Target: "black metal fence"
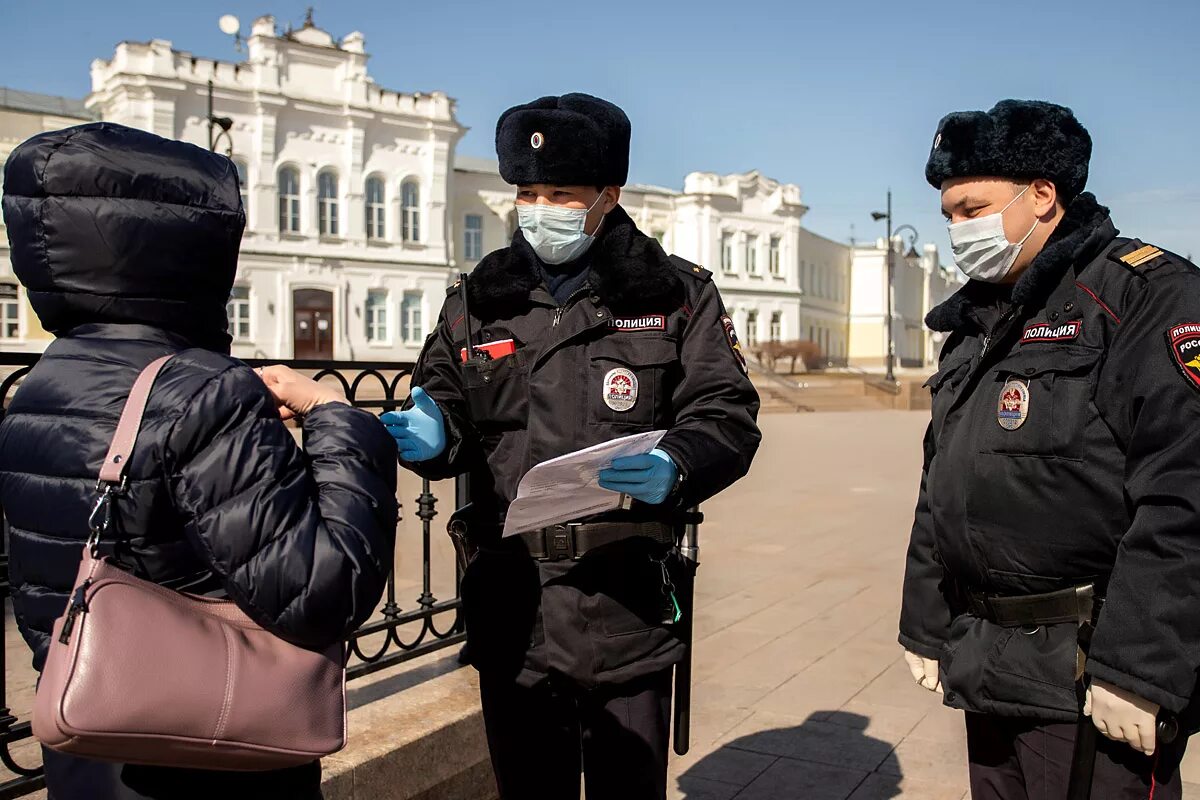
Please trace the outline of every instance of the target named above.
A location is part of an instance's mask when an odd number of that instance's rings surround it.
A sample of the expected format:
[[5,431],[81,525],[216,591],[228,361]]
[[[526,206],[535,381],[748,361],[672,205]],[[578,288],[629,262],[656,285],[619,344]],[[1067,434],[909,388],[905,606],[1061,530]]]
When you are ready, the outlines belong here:
[[[416,517],[421,520],[422,560],[422,590],[411,610],[404,610],[398,602],[395,569],[389,576],[379,618],[364,625],[347,642],[350,658],[347,677],[352,680],[444,648],[464,643],[466,638],[458,589],[462,576],[456,560],[453,598],[439,600],[433,595],[431,541],[437,501],[429,481],[423,479],[416,503]],[[358,362],[247,360],[252,367],[281,363],[312,374],[316,380],[337,382],[354,406],[381,412],[394,409],[408,396],[399,388],[410,375],[414,364],[397,362]],[[5,648],[10,617],[7,606],[10,594],[7,530],[0,542],[0,599],[5,605],[0,620],[0,762],[14,776],[0,784],[0,800],[24,796],[45,787],[40,765],[19,764],[12,754],[11,746],[32,739],[30,720],[20,720],[10,712],[9,686]],[[35,354],[0,353],[0,373],[6,373],[0,384],[0,407],[6,409],[12,393],[40,357]],[[444,498],[451,503],[462,502],[466,481],[460,478],[456,485],[455,498]]]

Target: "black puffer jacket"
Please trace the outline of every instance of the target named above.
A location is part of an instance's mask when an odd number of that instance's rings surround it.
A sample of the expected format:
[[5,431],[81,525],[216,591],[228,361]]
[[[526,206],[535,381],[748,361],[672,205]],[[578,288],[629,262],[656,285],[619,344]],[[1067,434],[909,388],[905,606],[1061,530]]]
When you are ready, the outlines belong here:
[[392,560],[396,508],[395,443],[373,415],[339,404],[320,406],[305,419],[303,452],[280,420],[274,401],[252,369],[229,357],[224,308],[233,280],[244,221],[233,164],[198,148],[114,125],[99,123],[37,136],[16,149],[6,166],[3,208],[12,247],[13,266],[44,326],[59,337],[19,388],[0,427],[0,501],[8,524],[15,614],[40,670],[53,620],[62,613],[76,573],[98,471],[130,388],[142,367],[161,355],[176,353],[155,384],[129,471],[129,489],[117,502],[117,535],[106,546],[144,578],[193,591],[223,590],[257,621],[289,640],[316,648],[336,641],[367,618],[380,598]]

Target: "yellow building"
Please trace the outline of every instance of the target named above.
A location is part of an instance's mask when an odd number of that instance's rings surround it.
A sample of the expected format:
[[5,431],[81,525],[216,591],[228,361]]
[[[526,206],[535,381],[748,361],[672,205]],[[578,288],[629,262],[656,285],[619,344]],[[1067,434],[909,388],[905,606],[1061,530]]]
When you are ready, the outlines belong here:
[[[6,162],[9,155],[20,143],[41,132],[73,126],[91,120],[93,116],[85,109],[83,101],[19,91],[0,87],[0,165]],[[53,337],[42,329],[12,271],[7,232],[0,218],[0,351],[15,352],[41,352]]]

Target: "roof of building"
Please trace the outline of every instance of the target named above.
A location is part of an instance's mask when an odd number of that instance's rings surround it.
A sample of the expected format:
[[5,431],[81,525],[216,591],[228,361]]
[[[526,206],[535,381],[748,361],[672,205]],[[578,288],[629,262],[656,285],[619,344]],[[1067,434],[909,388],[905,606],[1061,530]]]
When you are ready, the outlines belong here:
[[674,196],[678,196],[682,193],[677,190],[649,184],[632,183],[623,188],[629,191],[633,191],[651,194],[656,194]]
[[87,120],[95,119],[95,115],[85,107],[83,100],[23,91],[0,86],[0,108],[33,113],[41,113]]
[[485,173],[495,175],[499,174],[498,160],[461,155],[462,154],[455,154],[454,161],[454,169],[469,172]]

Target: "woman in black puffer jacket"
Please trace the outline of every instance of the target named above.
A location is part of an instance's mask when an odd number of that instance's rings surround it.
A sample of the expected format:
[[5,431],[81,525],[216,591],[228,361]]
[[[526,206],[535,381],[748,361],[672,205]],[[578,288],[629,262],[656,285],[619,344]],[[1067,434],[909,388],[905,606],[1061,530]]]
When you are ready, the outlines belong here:
[[[346,636],[373,612],[392,562],[396,513],[396,458],[394,441],[374,415],[349,407],[328,389],[281,367],[268,370],[269,389],[255,372],[230,356],[225,308],[233,283],[244,220],[234,163],[199,148],[109,123],[96,123],[36,136],[13,151],[5,167],[3,206],[13,265],[43,326],[58,337],[21,385],[0,427],[0,500],[9,528],[11,582],[15,617],[41,671],[53,622],[64,611],[77,569],[98,473],[129,390],[140,371],[160,355],[175,354],[155,383],[129,471],[128,491],[117,501],[116,533],[102,548],[142,577],[189,593],[225,593],[257,622],[298,645],[322,648]],[[47,782],[52,799],[161,798],[319,797],[319,764],[269,773],[227,773],[112,765],[46,752]],[[306,446],[301,451],[280,418],[302,415]]]

